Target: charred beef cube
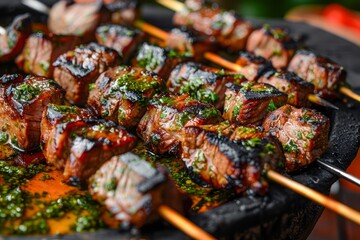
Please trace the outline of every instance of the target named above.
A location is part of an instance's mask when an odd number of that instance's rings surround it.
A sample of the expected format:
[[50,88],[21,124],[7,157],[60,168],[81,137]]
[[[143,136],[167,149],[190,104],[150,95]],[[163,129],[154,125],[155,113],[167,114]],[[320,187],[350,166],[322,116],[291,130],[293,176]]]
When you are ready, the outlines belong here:
[[219,8],[205,7],[195,11],[187,9],[175,13],[173,20],[174,24],[180,26],[186,26],[191,28],[197,32],[207,36],[215,38],[218,43],[223,47],[228,48],[233,51],[237,51],[245,49],[246,42],[252,30],[251,25],[246,21],[241,20],[237,18],[233,12],[225,11]]
[[30,35],[31,31],[31,20],[29,14],[24,14],[16,17],[13,21],[5,30],[7,32],[0,34],[0,62],[4,62],[9,61],[15,58],[22,50],[25,44],[26,39]]
[[133,25],[134,21],[138,18],[139,14],[139,1],[137,0],[111,0],[105,2],[105,7],[111,14],[111,22],[116,23],[114,24],[129,25]]
[[314,93],[314,85],[304,80],[295,74],[295,73],[284,70],[280,71],[270,70],[263,74],[263,76],[257,81],[259,82],[269,84],[273,86],[282,92],[287,93],[288,97],[287,103],[294,106],[299,107],[307,107],[311,104],[308,99],[308,95]]
[[172,71],[168,80],[167,85],[170,91],[177,93],[184,94],[188,93],[191,97],[205,103],[210,103],[219,109],[223,109],[225,98],[225,93],[226,89],[225,84],[231,82],[240,84],[246,80],[241,74],[236,74],[228,72],[214,68],[208,67],[197,63],[191,62],[187,62],[179,65]]
[[78,3],[72,0],[68,1],[66,0],[61,0],[54,4],[49,13],[48,23],[48,27],[51,32],[55,34],[62,35],[72,35],[81,36],[85,42],[90,41],[94,39],[94,34],[96,29],[100,24],[100,23],[108,21],[110,17],[107,10],[103,6],[102,1],[98,1],[85,3]]
[[216,188],[223,188],[232,189],[238,193],[244,192],[264,194],[267,190],[268,185],[265,179],[265,173],[268,166],[274,169],[281,169],[284,165],[284,157],[281,148],[281,146],[275,138],[268,136],[258,127],[252,127],[238,126],[224,122],[216,125],[188,126],[184,128],[184,138],[182,144],[182,159],[192,173],[200,176],[202,180]]
[[145,34],[139,30],[129,27],[111,24],[107,24],[101,26],[96,29],[96,38],[98,43],[107,47],[115,49],[124,59],[124,62],[127,62],[134,53],[137,48],[145,39]]
[[290,105],[286,105],[270,113],[265,119],[263,123],[264,129],[278,138],[282,145],[285,153],[286,161],[286,171],[291,172],[309,164],[320,157],[326,150],[328,146],[328,139],[330,124],[329,119],[321,113],[311,109],[303,108],[296,108]]
[[16,60],[17,66],[25,72],[28,73],[40,76],[49,77],[53,77],[53,71],[54,67],[52,65],[55,60],[62,54],[74,48],[78,44],[80,39],[75,36],[60,36],[52,34],[47,35],[40,32],[38,32],[31,35],[27,40],[23,50]]
[[[59,151],[59,155],[56,156],[57,163],[55,164],[57,168],[63,170],[64,179],[69,183],[75,185],[81,184],[86,182],[90,176],[94,174],[99,167],[113,156],[127,152],[135,145],[136,137],[128,133],[125,129],[110,122],[100,121],[88,121],[81,120],[65,123],[67,124],[60,123],[55,135],[49,135],[49,139],[44,138],[43,141],[48,142],[53,140],[56,144],[56,148],[59,147],[64,151]],[[57,124],[53,127],[57,128]]]
[[167,79],[174,67],[180,63],[188,60],[189,58],[173,50],[165,49],[155,45],[147,44],[149,43],[144,43],[140,48],[137,56],[135,60],[133,65],[138,67],[145,68],[146,70],[154,72],[164,79]]
[[129,223],[137,227],[142,227],[145,223],[149,223],[157,217],[156,210],[163,202],[167,181],[165,174],[155,168],[149,163],[135,154],[129,152],[118,156],[114,156],[99,169],[90,179],[89,190],[94,199],[104,204],[108,211],[113,215],[115,219],[124,223]]
[[268,112],[270,112],[283,105],[286,104],[287,99],[287,95],[269,84],[248,82],[241,85],[238,85],[230,83],[226,84],[227,89],[225,93],[226,98],[225,103],[223,115],[224,119],[244,125],[250,124],[259,125]]
[[216,108],[209,104],[202,103],[196,100],[191,99],[188,94],[179,96],[166,94],[159,96],[150,101],[150,104],[145,114],[142,118],[137,128],[138,136],[144,141],[146,146],[153,152],[157,154],[164,154],[166,153],[175,154],[179,153],[182,137],[182,132],[185,126],[200,125],[205,124],[216,123],[222,120],[220,112]]
[[166,40],[166,46],[172,49],[175,49],[184,54],[193,57],[195,61],[201,61],[205,52],[215,50],[215,42],[210,40],[204,36],[197,35],[186,28],[175,28],[170,31],[168,38]]
[[7,132],[11,141],[12,145],[19,149],[27,151],[39,147],[40,135],[40,123],[43,111],[49,103],[62,104],[64,97],[64,92],[55,81],[42,77],[37,77],[28,75],[25,79],[22,75],[16,74],[11,75],[3,75],[0,79],[0,131]]
[[346,72],[343,67],[334,62],[327,58],[319,56],[308,50],[304,49],[297,51],[295,55],[291,61],[289,65],[288,70],[294,72],[302,78],[307,81],[315,85],[315,90],[321,97],[325,98],[329,98],[334,97],[334,92],[345,82],[346,78]]
[[146,71],[145,69],[133,67],[120,66],[109,70],[105,72],[98,78],[91,91],[87,102],[97,115],[103,118],[117,123],[127,128],[130,128],[136,126],[145,112],[150,99],[157,93],[163,92],[165,88],[162,79],[154,73]]
[[95,43],[91,43],[85,46],[76,48],[61,55],[54,63],[54,80],[60,84],[66,91],[66,98],[72,103],[79,105],[83,105],[86,103],[89,93],[89,84],[94,83],[101,73],[105,71],[109,68],[118,65],[121,61],[119,54],[114,50]]
[[243,75],[244,75],[244,77],[250,81],[254,81],[258,80],[261,75],[266,71],[273,68],[271,62],[260,56],[257,56],[253,53],[252,53],[245,51],[241,51],[239,57],[236,61],[236,65],[237,64],[241,66],[241,71],[238,72]]
[[67,139],[71,137],[68,131],[64,131],[69,123],[78,121],[83,120],[94,120],[95,118],[88,110],[72,106],[49,104],[45,109],[42,116],[41,123],[41,135],[40,140],[42,151],[48,163],[53,165],[58,168],[62,168],[65,164],[65,159],[57,157],[60,156],[68,149],[63,149],[66,145]]
[[248,51],[253,52],[257,55],[264,57],[266,59],[271,61],[273,66],[277,69],[282,69],[286,68],[289,62],[293,56],[297,47],[295,41],[289,36],[285,30],[277,28],[272,28],[268,25],[264,25],[261,29],[256,30],[251,33],[247,42],[246,49]]

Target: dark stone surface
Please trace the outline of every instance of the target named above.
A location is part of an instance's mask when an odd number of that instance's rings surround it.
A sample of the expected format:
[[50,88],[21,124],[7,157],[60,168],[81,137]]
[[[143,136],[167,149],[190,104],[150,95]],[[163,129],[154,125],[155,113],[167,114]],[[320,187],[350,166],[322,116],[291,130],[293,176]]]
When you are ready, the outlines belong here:
[[[244,197],[236,199],[208,212],[201,214],[193,214],[188,217],[203,228],[219,237],[230,239],[306,239],[315,224],[323,209],[318,205],[275,183],[271,183],[269,194],[263,198],[248,198]],[[274,26],[286,27],[296,38],[305,39],[306,45],[322,55],[329,57],[342,64],[349,72],[348,81],[353,87],[360,88],[360,62],[358,58],[360,54],[360,48],[346,40],[304,23],[293,23],[282,20],[250,20],[255,24],[260,25],[266,22]],[[330,136],[330,145],[329,149],[322,159],[342,169],[346,169],[354,158],[359,147],[360,137],[360,104],[353,102],[351,108],[340,102],[335,103],[340,107],[339,111],[326,110],[320,107],[319,109],[332,119],[332,128]],[[107,230],[90,233],[77,234],[60,237],[48,237],[48,239],[127,239],[139,237],[157,239],[185,239],[185,235],[163,222],[154,225],[145,227],[140,234],[133,235],[112,230]],[[321,168],[315,163],[303,170],[295,173],[288,177],[327,195],[331,186],[338,178]],[[171,11],[144,5],[142,9],[143,18],[147,21],[167,29],[171,28]],[[18,1],[11,1],[9,6],[0,4],[3,15],[8,17],[15,13],[24,12],[25,8],[19,8]],[[45,18],[37,14],[41,18]]]

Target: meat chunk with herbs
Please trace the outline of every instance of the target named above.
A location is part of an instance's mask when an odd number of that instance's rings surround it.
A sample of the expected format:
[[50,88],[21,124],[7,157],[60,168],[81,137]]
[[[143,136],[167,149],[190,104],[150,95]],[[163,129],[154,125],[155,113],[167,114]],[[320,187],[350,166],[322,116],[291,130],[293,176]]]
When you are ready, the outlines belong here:
[[296,108],[290,105],[286,105],[270,113],[265,119],[263,123],[263,128],[279,139],[283,147],[286,159],[286,172],[294,171],[309,164],[320,157],[326,150],[328,146],[328,139],[330,126],[330,122],[328,118],[316,110],[304,108]]
[[184,130],[184,138],[182,144],[182,154],[181,156],[187,167],[195,176],[199,176],[206,183],[216,188],[223,188],[232,189],[238,193],[244,193],[242,192],[264,194],[267,190],[268,184],[265,177],[267,167],[277,170],[284,166],[284,157],[280,145],[276,139],[268,135],[258,127],[251,127],[239,126],[226,122],[213,125],[191,126],[186,126]]
[[226,89],[225,84],[230,82],[239,84],[247,80],[240,74],[237,74],[214,68],[205,66],[198,63],[189,62],[187,63],[179,64],[171,73],[169,78],[167,82],[167,85],[170,91],[175,93],[184,94],[188,93],[191,97],[205,103],[210,103],[219,109],[223,109],[225,98],[225,93]]
[[90,194],[98,201],[103,204],[110,213],[115,219],[124,223],[129,223],[137,227],[141,227],[146,223],[148,223],[157,218],[156,210],[163,202],[167,181],[166,175],[138,156],[130,152],[118,156],[114,156],[107,162],[91,177],[89,187]]
[[72,35],[81,36],[85,42],[90,41],[94,39],[94,34],[96,29],[102,22],[106,22],[110,17],[107,10],[104,7],[102,1],[86,2],[77,2],[73,0],[69,1],[65,0],[60,0],[52,6],[49,12],[48,23],[48,27],[51,32],[55,34],[64,35]]
[[16,17],[10,25],[6,27],[5,32],[0,35],[0,62],[6,62],[14,59],[22,50],[25,44],[27,38],[31,32],[31,20],[29,14],[23,14]]
[[67,152],[67,140],[71,137],[69,131],[64,131],[70,123],[82,120],[94,120],[95,118],[88,110],[72,106],[50,104],[44,109],[41,121],[41,135],[40,139],[41,147],[43,153],[48,163],[60,169],[65,165],[65,158],[58,157],[63,155],[65,150]]
[[166,46],[172,49],[176,49],[177,50],[185,55],[193,57],[195,61],[201,61],[205,52],[215,50],[215,42],[204,36],[198,35],[193,32],[189,29],[182,27],[184,28],[175,28],[171,30],[167,39],[166,40]]
[[107,47],[115,49],[123,58],[124,62],[128,62],[130,58],[135,52],[137,48],[145,39],[145,34],[141,31],[137,29],[131,27],[112,24],[108,24],[100,26],[96,30],[96,38],[98,43]]
[[295,73],[284,70],[278,71],[273,69],[264,73],[262,77],[257,81],[259,82],[269,84],[273,86],[282,92],[287,93],[288,97],[287,103],[294,106],[299,107],[307,107],[311,104],[307,97],[314,92],[314,85],[306,81],[295,74]]
[[225,102],[223,114],[224,119],[233,122],[243,125],[252,124],[259,125],[265,117],[267,113],[272,111],[283,105],[287,103],[287,95],[269,84],[248,82],[238,85],[231,83],[226,84],[227,89],[225,93]]
[[[61,147],[63,151],[59,152],[55,160],[57,161],[56,165],[58,169],[63,170],[63,175],[66,182],[73,185],[77,185],[85,183],[100,167],[104,163],[114,156],[129,151],[136,144],[136,137],[129,133],[123,128],[113,123],[99,120],[81,120],[77,121],[72,121],[65,124],[59,122],[60,126],[55,135],[48,135],[49,139],[45,138],[42,140],[45,142],[54,141],[57,146]],[[56,123],[53,127],[57,128]]]
[[89,93],[89,84],[93,84],[102,72],[106,71],[108,68],[113,67],[121,63],[121,59],[118,53],[114,50],[104,46],[95,43],[91,43],[86,46],[78,47],[61,55],[54,63],[54,80],[66,90],[66,98],[72,103],[79,105],[83,105],[86,103]]
[[164,79],[167,79],[175,66],[182,62],[189,60],[189,58],[174,50],[171,50],[167,48],[162,48],[158,46],[146,43],[143,43],[140,47],[137,55],[134,60],[133,65],[137,67],[144,68],[149,71],[155,72]]
[[138,136],[144,141],[146,146],[153,152],[157,154],[163,154],[167,153],[174,154],[178,154],[179,152],[182,139],[182,133],[185,126],[208,124],[220,122],[222,120],[220,112],[216,108],[209,104],[202,103],[196,100],[194,100],[187,94],[178,96],[176,95],[164,94],[166,95],[161,95],[151,100],[146,113],[142,118],[137,128]]
[[258,56],[253,53],[245,51],[241,51],[239,55],[239,57],[236,61],[236,65],[237,63],[241,68],[239,72],[241,74],[247,79],[250,81],[257,81],[262,74],[266,71],[270,69],[273,69],[272,63],[261,56]]
[[297,51],[295,55],[289,64],[288,70],[294,72],[302,78],[310,83],[314,84],[315,88],[315,92],[324,98],[331,98],[336,96],[335,91],[337,91],[340,86],[343,85],[346,79],[346,72],[343,67],[329,59],[315,54],[309,50],[302,49],[302,50]]
[[6,132],[11,143],[15,147],[25,151],[28,151],[39,147],[40,135],[40,123],[43,111],[49,103],[62,104],[64,99],[64,92],[55,81],[42,77],[37,77],[29,75],[25,78],[19,74],[14,74],[10,75],[3,75],[0,79],[0,132]]
[[53,65],[54,61],[62,54],[74,48],[80,41],[79,37],[74,36],[70,36],[56,35],[52,34],[46,35],[45,33],[37,32],[29,36],[22,52],[17,58],[16,61],[17,66],[25,72],[28,73],[40,76],[48,77],[52,77],[54,68]]
[[115,23],[116,24],[127,25],[131,26],[138,17],[139,15],[139,1],[137,0],[112,0],[108,1],[105,1],[105,8],[110,12],[111,16],[111,22]]
[[258,29],[252,32],[247,42],[246,50],[252,52],[256,55],[262,56],[266,59],[271,61],[273,66],[277,69],[285,69],[293,56],[297,47],[296,43],[288,34],[285,30],[278,28],[272,28],[268,25],[264,25],[261,29]]
[[150,99],[157,93],[163,92],[165,88],[163,81],[159,76],[152,72],[146,71],[145,69],[125,66],[121,66],[119,67],[113,68],[103,73],[92,87],[87,103],[94,111],[98,115],[105,119],[110,120],[123,126],[129,128],[136,126],[139,122],[141,118],[145,113]]
[[173,20],[174,24],[180,26],[186,26],[193,29],[197,32],[202,34],[216,39],[216,40],[222,47],[227,48],[235,52],[241,50],[245,49],[246,42],[252,30],[250,23],[237,18],[234,12],[225,11],[220,8],[206,7],[197,10],[185,9],[181,11],[175,13]]

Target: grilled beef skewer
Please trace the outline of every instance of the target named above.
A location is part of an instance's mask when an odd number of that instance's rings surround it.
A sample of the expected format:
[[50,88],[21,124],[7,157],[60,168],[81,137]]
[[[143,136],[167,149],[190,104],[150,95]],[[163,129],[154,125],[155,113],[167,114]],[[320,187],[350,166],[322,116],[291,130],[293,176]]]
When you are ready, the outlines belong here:
[[40,135],[40,123],[43,110],[49,103],[62,104],[64,99],[64,92],[57,83],[52,80],[42,77],[37,77],[29,75],[26,78],[19,74],[13,74],[11,75],[3,75],[0,79],[0,131],[5,132],[9,135],[8,139],[10,139],[12,145],[21,150],[27,151],[35,149],[39,147]]
[[5,32],[1,33],[0,38],[0,62],[6,62],[11,60],[15,58],[22,50],[25,44],[26,39],[30,35],[31,31],[31,22],[29,14],[24,14],[16,17],[10,25],[6,29],[2,28]]

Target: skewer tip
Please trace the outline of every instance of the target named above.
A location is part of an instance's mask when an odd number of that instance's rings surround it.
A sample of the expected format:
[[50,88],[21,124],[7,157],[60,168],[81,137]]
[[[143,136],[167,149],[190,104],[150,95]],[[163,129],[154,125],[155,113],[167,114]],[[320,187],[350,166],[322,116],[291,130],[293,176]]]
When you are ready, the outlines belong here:
[[359,102],[360,102],[360,95],[359,95],[354,92],[349,88],[345,87],[340,87],[340,92],[345,95]]
[[156,0],[159,4],[172,10],[176,12],[182,11],[182,10],[186,9],[185,5],[183,3],[173,0]]
[[325,106],[323,107],[331,108],[335,110],[339,110],[339,108],[333,104],[323,99],[316,95],[312,94],[308,95],[309,102],[310,101],[318,105]]

